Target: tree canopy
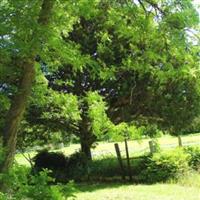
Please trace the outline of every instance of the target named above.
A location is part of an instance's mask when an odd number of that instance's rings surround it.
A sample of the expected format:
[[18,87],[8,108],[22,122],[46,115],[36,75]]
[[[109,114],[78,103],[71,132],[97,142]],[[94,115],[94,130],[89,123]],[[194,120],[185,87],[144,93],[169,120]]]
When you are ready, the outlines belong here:
[[55,1],[51,0],[35,1],[15,1],[5,0],[0,3],[1,14],[0,79],[0,99],[1,105],[0,126],[6,142],[13,135],[13,142],[17,137],[16,133],[24,112],[26,103],[29,98],[30,105],[25,116],[25,121],[21,125],[20,132],[27,132],[26,123],[30,123],[33,132],[37,131],[38,127],[48,135],[52,131],[65,133],[71,131],[81,138],[83,150],[87,151],[100,135],[107,132],[113,132],[115,125],[123,127],[121,123],[126,122],[130,124],[155,123],[161,128],[170,130],[173,134],[183,130],[199,113],[200,104],[199,71],[199,40],[198,36],[199,16],[193,5],[191,0],[178,1],[174,0],[143,0],[133,1],[129,0]]

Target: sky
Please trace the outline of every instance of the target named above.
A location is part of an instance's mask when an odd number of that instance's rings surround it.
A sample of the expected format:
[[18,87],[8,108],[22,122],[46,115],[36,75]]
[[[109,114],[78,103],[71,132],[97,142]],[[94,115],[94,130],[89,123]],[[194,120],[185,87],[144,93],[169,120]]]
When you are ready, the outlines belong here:
[[200,0],[193,0],[195,6],[198,11],[199,15],[200,15]]

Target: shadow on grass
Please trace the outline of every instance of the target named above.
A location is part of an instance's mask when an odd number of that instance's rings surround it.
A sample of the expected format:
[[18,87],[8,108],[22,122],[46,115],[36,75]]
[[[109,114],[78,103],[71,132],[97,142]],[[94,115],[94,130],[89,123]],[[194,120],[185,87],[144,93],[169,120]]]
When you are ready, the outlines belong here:
[[127,183],[87,183],[89,184],[85,183],[80,183],[82,184],[77,184],[76,187],[77,190],[76,193],[83,192],[92,192],[97,190],[106,189],[114,189],[124,186],[134,185],[133,184]]

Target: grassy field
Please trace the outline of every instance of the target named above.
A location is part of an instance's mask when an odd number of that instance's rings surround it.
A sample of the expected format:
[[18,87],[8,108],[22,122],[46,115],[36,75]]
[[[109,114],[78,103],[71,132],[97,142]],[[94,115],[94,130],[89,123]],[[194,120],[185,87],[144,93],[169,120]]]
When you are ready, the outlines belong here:
[[[92,154],[94,158],[106,156],[111,155],[115,156],[114,142],[99,142],[94,150],[93,148],[92,150]],[[148,143],[150,139],[141,139],[143,140],[135,141],[129,141],[128,143],[129,147],[129,151],[131,155],[132,156],[140,154],[142,154],[149,151],[149,145]],[[177,137],[174,137],[167,135],[157,139],[162,149],[173,148],[177,146],[178,146],[178,141]],[[194,134],[192,135],[182,136],[182,139],[183,145],[191,145],[195,144],[200,145],[200,134]],[[71,145],[58,150],[59,151],[63,152],[65,155],[69,155],[76,151],[77,151],[81,148],[79,144],[71,144]],[[22,154],[17,154],[16,157],[16,161],[21,164],[27,165],[29,164]],[[125,151],[124,142],[118,142],[122,155],[125,155]],[[35,152],[29,152],[30,156],[33,157],[35,154]]]
[[[92,185],[80,185],[78,186],[79,190],[75,195],[77,200],[199,200],[200,198],[200,188],[196,187],[183,186],[175,184],[166,184],[144,185],[132,185],[112,184],[96,184]],[[73,199],[72,197],[71,200]]]
[[[77,185],[77,191],[78,192],[74,193],[76,200],[200,200],[200,173],[191,173],[181,178],[175,183],[162,184],[146,185],[123,184],[115,183],[117,184],[112,183],[100,184],[81,184]],[[72,200],[73,198],[69,199]]]
[[[200,200],[200,174],[192,174],[187,177],[182,177],[178,183],[164,184],[145,185],[121,184],[117,183],[81,184],[76,185],[77,190],[74,194],[76,198],[71,198],[70,200],[76,199],[77,200]],[[100,157],[108,155],[115,155],[114,142],[100,142],[95,149],[92,150],[93,157]],[[149,139],[144,139],[139,141],[130,141],[128,142],[130,154],[133,156],[135,155],[142,154],[149,151],[149,144],[148,146]],[[169,136],[164,136],[164,137],[157,139],[162,149],[175,148],[178,144],[178,138]],[[196,135],[183,136],[182,139],[183,145],[190,145],[194,144],[199,145],[198,143],[200,140],[200,134],[194,134]],[[76,151],[78,151],[81,146],[77,144],[73,144],[69,146],[58,150],[58,151],[62,151],[65,155],[69,155]],[[16,157],[17,162],[21,164],[28,165],[28,163],[25,158],[21,154],[17,154]],[[123,155],[125,149],[124,148],[124,142],[118,142]],[[30,152],[30,156],[34,156],[36,152]]]

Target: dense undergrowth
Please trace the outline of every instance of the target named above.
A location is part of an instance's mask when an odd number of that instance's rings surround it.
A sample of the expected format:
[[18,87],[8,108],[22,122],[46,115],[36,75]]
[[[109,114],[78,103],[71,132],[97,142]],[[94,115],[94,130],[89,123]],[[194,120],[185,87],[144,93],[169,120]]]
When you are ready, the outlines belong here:
[[0,182],[3,183],[4,187],[3,191],[0,192],[0,200],[28,200],[26,199],[33,200],[62,200],[66,199],[71,196],[73,196],[73,192],[75,191],[73,184],[73,182],[69,182],[68,184],[64,185],[57,184],[57,185],[51,183],[55,183],[53,178],[49,176],[50,171],[46,170],[41,171],[37,174],[31,175],[30,172],[30,168],[28,168],[24,166],[14,165],[13,167],[8,173],[0,175]]
[[[141,156],[131,158],[130,162],[131,168],[131,173],[133,177],[133,182],[138,183],[148,183],[165,182],[171,180],[178,180],[182,176],[192,171],[199,171],[200,167],[200,147],[186,147],[184,148],[177,148],[172,150],[164,151],[159,151],[153,155],[149,154]],[[73,154],[69,157],[65,157],[65,163],[60,167],[56,164],[60,161],[64,159],[64,155],[55,153],[41,152],[35,157],[35,165],[34,169],[39,172],[43,167],[52,170],[51,176],[59,182],[66,182],[70,180],[75,180],[76,182],[89,181],[108,181],[121,180],[122,171],[116,158],[117,157],[104,157],[100,159],[95,159],[89,162],[85,162],[85,158],[83,154],[77,152]],[[129,172],[126,163],[126,159],[123,159],[124,169],[124,173],[128,178]],[[46,160],[48,156],[55,159],[54,162],[48,163]],[[59,160],[55,160],[56,156],[57,156]]]
[[[121,175],[122,173],[117,160],[115,157],[106,157],[94,160],[91,162],[85,162],[84,156],[78,152],[77,152],[69,157],[66,157],[60,153],[41,151],[35,158],[35,165],[33,169],[24,166],[14,165],[12,169],[6,174],[0,174],[0,182],[5,184],[7,188],[4,192],[0,192],[0,200],[21,200],[25,199],[36,200],[62,200],[66,199],[73,194],[75,190],[71,180],[73,180],[78,183],[83,182],[106,182],[121,181]],[[185,148],[179,148],[172,150],[164,151],[160,151],[151,155],[149,154],[137,157],[131,159],[131,173],[133,177],[133,183],[151,184],[159,182],[177,182],[183,185],[186,185],[200,187],[200,178],[199,174],[200,166],[200,147],[187,147]],[[127,179],[129,174],[126,165],[126,160],[123,158],[123,162]],[[58,164],[62,162],[62,167]]]

